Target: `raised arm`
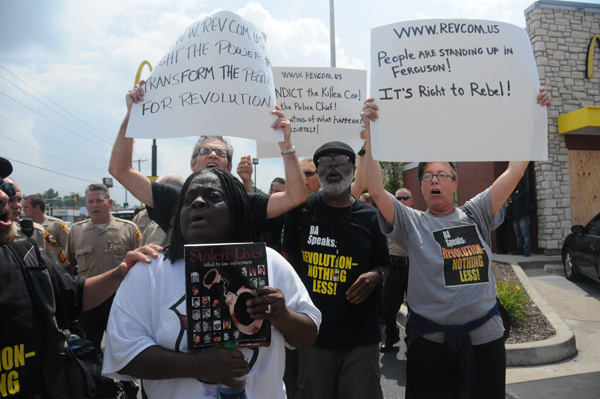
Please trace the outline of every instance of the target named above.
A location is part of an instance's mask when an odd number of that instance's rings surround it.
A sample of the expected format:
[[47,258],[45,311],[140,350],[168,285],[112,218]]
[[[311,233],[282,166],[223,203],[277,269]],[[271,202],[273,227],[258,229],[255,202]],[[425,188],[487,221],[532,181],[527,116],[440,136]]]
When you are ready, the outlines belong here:
[[[367,177],[365,161],[365,155],[360,156],[360,155],[356,157],[356,168],[355,179],[351,186],[351,193],[354,197],[358,198],[364,192],[367,187]],[[363,144],[361,151],[365,149],[366,144]]]
[[[286,188],[285,192],[272,194],[269,199],[267,207],[267,219],[279,216],[305,202],[307,196],[305,183],[301,172],[296,152],[283,154],[286,184]],[[284,137],[284,141],[279,143],[280,149],[284,152],[293,148],[291,140],[291,123],[287,120],[280,107],[276,106],[276,110],[272,111],[272,113],[279,116],[278,120],[271,126],[275,130],[283,127]]]
[[251,156],[249,155],[247,156],[242,156],[240,161],[236,169],[237,173],[241,179],[245,189],[247,193],[253,193],[253,188],[251,178],[253,171],[253,167],[251,161]]
[[151,182],[145,175],[135,169],[132,164],[133,142],[133,138],[124,137],[126,132],[131,112],[132,104],[143,100],[144,94],[143,88],[139,85],[145,82],[140,80],[140,84],[136,84],[133,90],[126,94],[127,113],[120,127],[111,155],[109,166],[109,173],[114,177],[129,191],[140,201],[148,206],[153,207],[153,202]]
[[[496,214],[514,190],[517,184],[522,177],[530,161],[511,161],[508,166],[507,170],[493,183],[490,189],[490,193],[492,202],[492,214]],[[540,88],[540,93],[537,97],[537,102],[540,106],[550,108],[552,103],[549,93],[544,88]]]
[[370,122],[378,119],[378,107],[374,102],[374,98],[368,98],[365,102],[360,114],[365,125],[365,129],[361,133],[361,138],[365,139],[366,145],[366,151],[365,158],[367,181],[369,193],[373,199],[382,215],[389,224],[393,225],[395,213],[394,204],[392,195],[386,191],[384,186],[379,162],[373,159],[371,145]]

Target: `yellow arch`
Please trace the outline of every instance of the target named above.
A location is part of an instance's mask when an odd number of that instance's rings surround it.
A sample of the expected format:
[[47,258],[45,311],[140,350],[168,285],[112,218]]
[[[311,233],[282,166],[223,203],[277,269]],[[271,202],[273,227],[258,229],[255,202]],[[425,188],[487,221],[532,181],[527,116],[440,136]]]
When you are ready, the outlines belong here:
[[[150,63],[146,60],[144,60],[140,65],[137,71],[134,83],[134,86],[139,82],[144,65],[147,65],[151,73],[153,69]],[[593,60],[593,55],[592,58]]]
[[600,35],[595,35],[592,39],[589,46],[587,60],[587,77],[589,78],[593,78],[593,71],[594,55],[595,45],[596,41],[600,40]]

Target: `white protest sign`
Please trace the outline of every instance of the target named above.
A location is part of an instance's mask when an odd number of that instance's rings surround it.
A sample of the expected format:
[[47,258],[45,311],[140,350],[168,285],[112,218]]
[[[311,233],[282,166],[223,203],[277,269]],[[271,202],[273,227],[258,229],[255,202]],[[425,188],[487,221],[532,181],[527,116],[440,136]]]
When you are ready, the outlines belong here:
[[[366,97],[366,70],[336,68],[273,67],[273,73],[277,102],[292,125],[292,141],[299,157],[311,157],[317,148],[328,141],[343,141],[358,151],[362,145],[359,135],[362,128],[362,121],[360,117],[360,110]],[[257,153],[259,158],[281,157],[279,146],[275,143],[257,142]]]
[[398,23],[371,29],[371,95],[380,109],[378,122],[372,124],[373,153],[375,158],[384,161],[480,161],[547,160],[547,110],[537,104],[536,98],[539,93],[539,82],[536,65],[528,35],[523,29],[506,23],[476,20],[423,20]]
[[276,108],[272,69],[266,46],[266,36],[251,23],[234,13],[221,11],[190,25],[177,39],[166,54],[156,65],[144,85],[145,95],[144,102],[133,105],[127,132],[127,137],[148,138],[165,138],[214,134],[273,141],[283,141],[282,130],[276,132],[270,127],[277,118],[270,112]]

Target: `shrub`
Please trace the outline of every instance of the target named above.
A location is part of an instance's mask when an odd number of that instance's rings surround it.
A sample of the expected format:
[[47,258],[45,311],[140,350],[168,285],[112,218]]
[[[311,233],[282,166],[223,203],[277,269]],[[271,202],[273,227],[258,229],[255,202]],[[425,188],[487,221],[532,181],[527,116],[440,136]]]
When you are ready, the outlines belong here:
[[515,323],[526,322],[530,310],[529,297],[525,290],[513,282],[505,281],[497,281],[496,284],[498,298],[510,315],[513,322]]

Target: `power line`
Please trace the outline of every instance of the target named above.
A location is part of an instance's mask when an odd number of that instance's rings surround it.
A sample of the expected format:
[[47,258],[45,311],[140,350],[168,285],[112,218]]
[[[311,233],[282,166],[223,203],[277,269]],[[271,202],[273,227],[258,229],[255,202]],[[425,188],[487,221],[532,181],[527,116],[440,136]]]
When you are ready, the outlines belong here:
[[5,92],[0,91],[0,93],[17,103],[33,112],[38,115],[51,122],[60,127],[85,140],[101,148],[108,150],[110,150],[109,148],[100,146],[99,144],[94,143],[88,138],[78,134],[54,121],[29,107],[13,98],[4,93]]
[[72,164],[90,168],[91,169],[93,169],[105,172],[107,170],[89,166],[89,165],[80,164],[72,161],[73,160],[68,160],[58,157],[53,154],[47,153],[38,149],[34,148],[30,146],[19,142],[13,139],[8,137],[1,134],[0,133],[0,137],[3,137],[9,140],[26,147],[39,152],[43,154],[51,156],[56,159],[59,160],[67,162]]
[[35,168],[46,171],[47,172],[56,174],[83,181],[91,183],[95,182],[89,179],[85,179],[69,175],[54,171],[50,170],[34,165],[11,158],[7,157],[3,157],[11,161],[26,165]]
[[5,78],[5,77],[1,76],[0,77],[21,91],[28,96],[58,115],[64,118],[68,121],[72,123],[79,128],[89,133],[95,137],[101,140],[102,140],[108,144],[112,144],[108,139],[104,137],[100,137],[92,132],[77,124],[57,111],[53,109],[19,87],[13,83],[9,81]]
[[42,136],[50,139],[57,143],[73,149],[91,156],[95,157],[97,156],[96,154],[92,154],[74,146],[64,143],[50,136],[32,129],[26,126],[8,118],[5,116],[0,114],[0,118],[1,117],[17,125],[34,133],[38,134]]
[[4,67],[5,66],[0,65],[0,68],[4,69],[6,71],[20,81],[42,96],[55,105],[66,112],[73,117],[92,129],[101,134],[104,134],[71,113],[49,98],[43,94],[13,73]]

